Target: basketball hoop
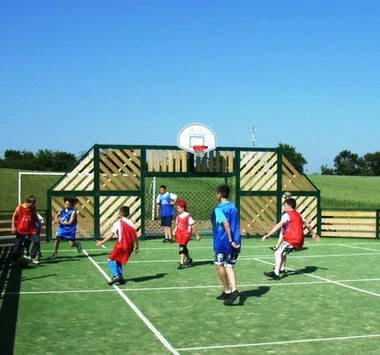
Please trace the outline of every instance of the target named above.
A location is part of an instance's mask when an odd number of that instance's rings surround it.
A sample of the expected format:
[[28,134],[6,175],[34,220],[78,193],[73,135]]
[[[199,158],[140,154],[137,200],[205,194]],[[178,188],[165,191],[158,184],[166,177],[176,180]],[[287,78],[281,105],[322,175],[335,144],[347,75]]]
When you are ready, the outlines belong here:
[[204,157],[205,153],[206,149],[207,151],[208,146],[202,145],[195,145],[192,147],[194,151],[194,154],[198,157],[202,159]]

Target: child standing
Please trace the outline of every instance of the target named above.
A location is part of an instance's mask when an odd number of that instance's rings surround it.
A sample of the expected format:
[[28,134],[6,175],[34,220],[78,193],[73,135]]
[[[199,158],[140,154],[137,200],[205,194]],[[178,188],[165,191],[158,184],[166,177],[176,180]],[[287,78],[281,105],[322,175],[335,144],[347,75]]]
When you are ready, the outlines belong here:
[[119,219],[113,226],[110,235],[102,240],[97,242],[95,246],[100,247],[115,235],[117,236],[116,244],[108,258],[108,265],[113,275],[108,284],[112,285],[117,282],[123,281],[123,265],[126,265],[132,252],[138,253],[139,249],[136,229],[132,221],[128,219],[130,211],[128,206],[122,206],[119,211]]
[[17,207],[12,217],[12,233],[16,234],[16,238],[13,246],[12,253],[12,265],[17,265],[18,260],[20,256],[21,250],[24,244],[26,238],[30,238],[33,245],[30,255],[32,264],[40,264],[36,258],[40,247],[40,243],[39,236],[37,232],[36,223],[38,223],[38,219],[37,214],[35,207],[36,200],[35,196],[28,196],[25,202]]
[[61,240],[68,240],[70,247],[77,247],[78,253],[82,253],[82,247],[80,241],[75,241],[77,226],[77,215],[76,211],[74,207],[78,202],[78,198],[68,197],[64,197],[65,208],[62,209],[55,217],[53,224],[58,222],[59,226],[56,235],[56,239],[54,245],[54,254],[48,258],[52,261],[58,257],[58,252]]
[[178,269],[183,269],[187,266],[189,266],[192,262],[187,246],[188,243],[193,233],[196,234],[196,240],[199,241],[201,240],[200,236],[194,224],[194,221],[190,214],[187,211],[187,204],[185,200],[178,200],[177,206],[178,214],[176,220],[176,226],[174,230],[176,241],[179,245],[180,265],[179,263]]

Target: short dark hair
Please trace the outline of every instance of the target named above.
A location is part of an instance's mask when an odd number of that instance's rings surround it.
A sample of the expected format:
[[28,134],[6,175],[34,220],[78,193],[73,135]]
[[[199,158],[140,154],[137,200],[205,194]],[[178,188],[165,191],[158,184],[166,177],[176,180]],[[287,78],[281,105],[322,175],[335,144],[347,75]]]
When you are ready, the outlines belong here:
[[160,188],[162,188],[166,190],[167,189],[165,185],[161,185]]
[[75,205],[79,202],[78,198],[74,197],[66,197],[68,196],[64,197],[64,202],[68,202],[72,205],[74,206]]
[[119,211],[120,214],[124,217],[128,217],[130,213],[130,210],[128,206],[122,206]]
[[293,198],[289,198],[285,200],[284,204],[285,204],[289,205],[292,209],[296,209],[297,204],[295,199]]
[[222,184],[217,187],[216,192],[221,194],[222,197],[228,199],[230,193],[230,189],[228,185],[226,185]]
[[35,204],[37,200],[35,196],[33,195],[29,195],[28,197],[27,195],[26,202],[29,203]]

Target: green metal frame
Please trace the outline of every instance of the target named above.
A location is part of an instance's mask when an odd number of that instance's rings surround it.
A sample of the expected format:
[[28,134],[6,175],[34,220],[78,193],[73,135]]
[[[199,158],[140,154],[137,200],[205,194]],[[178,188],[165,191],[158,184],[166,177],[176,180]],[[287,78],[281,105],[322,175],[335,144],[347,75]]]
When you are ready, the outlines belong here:
[[[65,178],[66,174],[48,191],[47,198],[48,215],[50,219],[52,208],[52,197],[73,195],[78,196],[86,196],[93,197],[94,201],[94,232],[95,238],[99,238],[100,232],[100,197],[105,196],[138,196],[141,200],[141,232],[142,238],[145,234],[145,221],[146,217],[145,204],[145,179],[148,177],[224,177],[226,180],[231,177],[235,178],[236,194],[236,206],[240,210],[240,201],[242,196],[277,196],[277,219],[281,218],[282,205],[281,201],[283,193],[282,184],[282,177],[283,151],[279,148],[228,147],[219,147],[215,150],[222,151],[232,151],[235,153],[233,173],[206,173],[190,171],[186,172],[151,172],[147,171],[147,150],[152,149],[173,150],[180,149],[176,146],[158,145],[134,145],[94,144],[69,171],[78,166],[92,150],[94,154],[93,168],[94,166],[94,189],[89,191],[54,191],[53,189]],[[126,190],[104,191],[100,190],[100,179],[99,175],[100,165],[100,149],[128,149],[141,150],[141,177],[139,190]],[[240,154],[242,151],[265,152],[277,152],[277,191],[241,191],[240,186],[241,182],[240,177]],[[321,215],[320,192],[318,188],[314,185],[306,175],[303,175],[315,189],[315,191],[290,191],[295,196],[299,195],[306,196],[314,196],[318,199],[317,206],[317,229],[319,234],[321,230]],[[52,238],[52,228],[51,223],[47,223],[47,239],[49,242]],[[190,154],[189,164],[193,164],[192,158]]]

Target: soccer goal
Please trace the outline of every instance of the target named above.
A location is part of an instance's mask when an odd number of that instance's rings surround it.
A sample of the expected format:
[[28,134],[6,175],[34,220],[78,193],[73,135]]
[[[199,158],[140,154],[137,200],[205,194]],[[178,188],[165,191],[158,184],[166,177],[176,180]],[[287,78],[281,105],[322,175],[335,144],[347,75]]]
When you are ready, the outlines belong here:
[[27,172],[18,172],[18,204],[21,204],[28,195],[35,195],[39,203],[38,209],[46,209],[47,191],[50,188],[59,180],[61,176],[66,174],[63,172]]

